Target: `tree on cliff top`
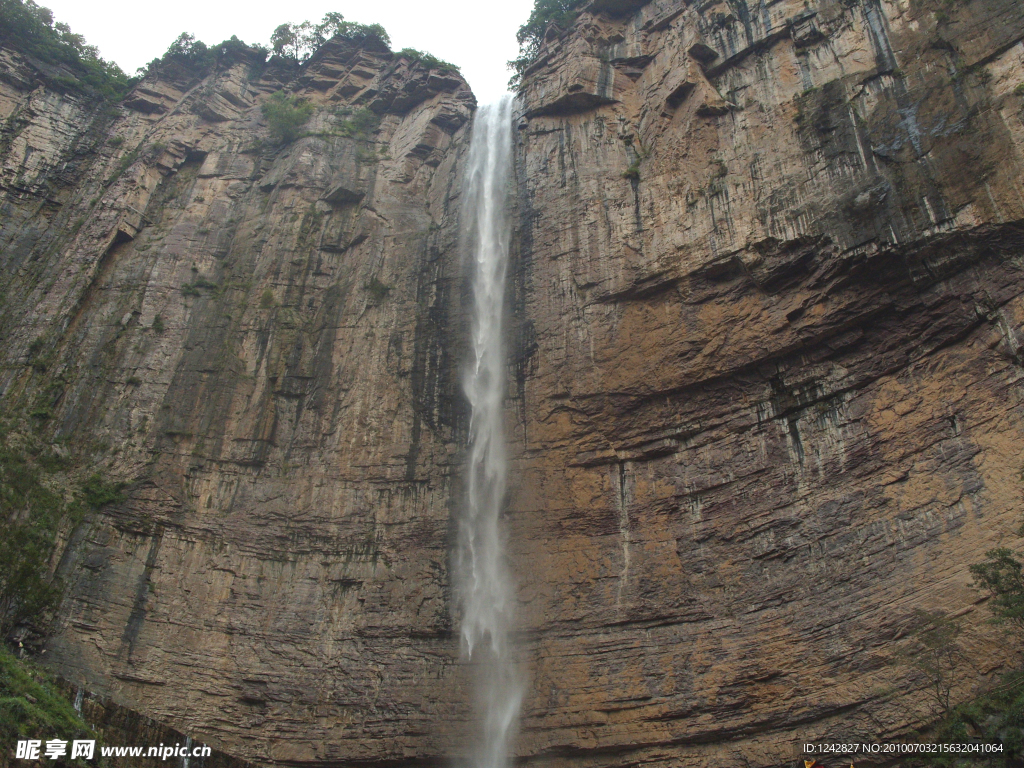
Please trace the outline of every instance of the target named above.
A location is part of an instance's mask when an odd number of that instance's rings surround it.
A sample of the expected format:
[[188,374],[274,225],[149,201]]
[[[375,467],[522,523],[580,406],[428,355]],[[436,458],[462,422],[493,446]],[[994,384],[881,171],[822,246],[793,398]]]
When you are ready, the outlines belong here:
[[52,12],[30,0],[0,0],[0,45],[17,51],[52,66],[62,66],[73,75],[73,79],[56,73],[50,78],[51,84],[60,89],[86,92],[111,100],[120,99],[132,84],[126,74],[115,64],[99,57],[97,47],[86,44],[83,36],[72,32],[68,25],[54,20]]
[[286,23],[277,27],[272,34],[271,43],[274,54],[286,58],[301,62],[306,61],[322,44],[335,37],[339,37],[357,43],[376,41],[390,48],[391,41],[385,29],[379,24],[366,25],[345,21],[342,14],[335,12],[329,12],[323,18],[321,22],[315,25],[308,21],[297,24]]
[[145,67],[139,70],[141,74],[150,75],[158,73],[163,66],[176,65],[194,75],[204,76],[225,59],[233,55],[243,55],[263,61],[269,53],[268,49],[260,45],[250,46],[236,36],[210,47],[188,32],[183,32],[169,47],[162,57],[153,60]]
[[562,29],[567,29],[577,17],[586,0],[535,0],[534,8],[527,22],[520,27],[516,36],[520,47],[518,58],[508,62],[508,66],[514,73],[509,82],[510,88],[517,88],[525,71],[532,64],[540,50],[549,26],[553,24]]
[[405,48],[398,52],[398,57],[403,57],[409,60],[411,64],[420,64],[429,69],[437,69],[458,72],[462,72],[459,66],[438,58],[428,52],[422,51],[412,48]]
[[189,67],[206,66],[210,57],[210,52],[207,46],[189,33],[182,33],[169,47],[162,58],[163,62],[175,61]]

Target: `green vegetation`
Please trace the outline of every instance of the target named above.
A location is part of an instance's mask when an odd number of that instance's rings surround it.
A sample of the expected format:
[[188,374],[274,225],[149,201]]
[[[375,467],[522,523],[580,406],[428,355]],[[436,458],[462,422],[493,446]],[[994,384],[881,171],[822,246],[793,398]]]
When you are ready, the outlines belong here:
[[987,552],[985,561],[971,566],[970,570],[977,587],[989,593],[989,607],[995,615],[994,620],[998,623],[1010,623],[1018,633],[1024,632],[1024,566],[1009,548],[998,548]]
[[390,49],[390,39],[384,28],[378,24],[366,25],[345,21],[342,13],[330,12],[325,15],[320,23],[315,25],[308,21],[297,24],[286,23],[279,26],[272,32],[271,41],[273,53],[277,56],[299,62],[304,62],[321,46],[329,39],[340,38],[358,44],[372,42],[376,42]]
[[[929,740],[941,743],[964,743],[977,739],[987,742],[1002,743],[1003,751],[999,756],[1002,765],[1017,765],[1024,754],[1024,744],[1022,740],[1024,721],[1024,672],[1019,670],[1004,676],[998,685],[979,697],[951,708]],[[949,756],[936,756],[930,765],[943,766],[982,764],[982,758],[969,762]]]
[[338,134],[347,138],[367,140],[372,132],[379,126],[380,118],[377,114],[368,109],[363,108],[357,111],[350,117],[341,121],[338,125]]
[[159,314],[155,316],[151,327],[155,333],[160,334],[164,332],[165,326],[161,315]]
[[54,73],[50,75],[51,85],[60,89],[94,95],[106,100],[115,101],[123,97],[133,83],[118,66],[99,57],[97,48],[86,44],[83,36],[73,33],[67,24],[54,21],[52,12],[30,0],[0,0],[0,44],[51,65],[61,66],[70,71],[73,78]]
[[83,499],[88,506],[98,509],[108,504],[121,502],[125,499],[121,492],[126,485],[122,483],[108,483],[97,473],[93,473],[82,486]]
[[[61,90],[98,96],[109,101],[119,101],[138,79],[130,78],[115,64],[99,57],[97,47],[86,44],[83,36],[73,33],[67,24],[55,22],[51,11],[31,0],[0,0],[0,44],[54,67],[41,72],[51,86]],[[341,13],[332,12],[325,15],[320,23],[281,24],[272,35],[273,54],[302,63],[330,38],[341,38],[356,44],[374,43],[390,48],[390,37],[380,24],[368,25],[345,21]],[[272,51],[260,45],[250,46],[235,36],[210,47],[184,31],[169,47],[163,55],[139,70],[138,76],[154,74],[172,65],[197,77],[204,76],[226,60],[241,56],[263,62]],[[401,53],[430,67],[459,71],[456,66],[423,52],[407,49]],[[111,147],[120,141],[110,140]]]
[[169,47],[162,57],[153,60],[144,68],[140,68],[140,73],[150,75],[170,66],[177,66],[197,76],[203,76],[211,71],[226,59],[238,56],[258,59],[261,63],[269,54],[269,50],[261,45],[250,46],[235,36],[216,45],[209,47],[190,33],[183,32]]
[[622,177],[631,180],[639,180],[640,176],[639,170],[640,160],[636,159],[622,174]]
[[37,373],[45,373],[53,362],[55,357],[54,350],[45,351],[46,343],[45,337],[41,336],[31,342],[27,349],[28,365],[34,369]]
[[[220,290],[217,284],[203,278],[199,278],[182,286],[181,291],[183,295],[196,297],[201,295],[201,290],[205,289],[216,293]],[[154,321],[154,328],[157,322]]]
[[313,113],[314,107],[304,100],[295,95],[289,96],[282,91],[277,91],[261,106],[261,111],[267,119],[271,133],[280,144],[287,144],[299,137],[300,129]]
[[956,687],[963,683],[969,673],[970,662],[959,643],[958,638],[962,630],[961,623],[948,617],[941,611],[931,611],[916,610],[915,615],[919,628],[913,633],[914,649],[903,657],[927,679],[929,693],[937,713],[946,713],[950,711],[953,692]]
[[264,309],[272,308],[276,302],[272,289],[266,288],[263,292],[260,299],[260,307]]
[[42,622],[47,612],[55,606],[62,592],[61,584],[51,574],[50,562],[60,531],[76,524],[84,513],[86,505],[106,497],[89,493],[67,494],[66,481],[53,475],[65,469],[67,462],[59,453],[28,436],[16,433],[9,425],[0,428],[0,637],[4,637],[17,625],[25,621]]
[[108,186],[118,179],[132,164],[134,164],[141,154],[142,150],[142,146],[140,145],[124,155],[119,161],[116,167],[104,181],[104,185]]
[[[59,691],[50,675],[31,664],[18,661],[6,647],[0,646],[0,737],[5,745],[14,745],[17,740],[28,738],[45,739],[60,738],[69,741],[75,739],[97,739],[97,735],[93,732]],[[81,759],[71,760],[62,760],[62,764],[87,766],[87,762]]]
[[201,41],[197,41],[194,36],[184,31],[169,47],[158,62],[162,64],[176,63],[190,69],[206,69],[212,62],[211,50]]
[[412,48],[405,48],[398,52],[398,56],[409,59],[412,64],[421,64],[429,69],[450,70],[456,72],[461,72],[460,68],[456,65],[438,58],[429,53]]
[[53,352],[52,352],[32,358],[29,365],[38,373],[45,373],[53,362],[54,358]]
[[375,275],[364,287],[370,295],[373,304],[377,304],[381,303],[387,297],[391,290],[391,286],[384,284]]
[[355,155],[357,163],[365,163],[370,164],[378,162],[381,160],[381,156],[371,147],[360,147],[356,149]]
[[[1016,764],[1024,755],[1024,668],[1014,669],[1004,675],[998,684],[965,702],[953,703],[952,692],[977,677],[977,671],[958,642],[963,618],[950,618],[941,612],[919,612],[920,627],[914,636],[916,648],[907,657],[926,680],[938,717],[937,725],[926,734],[926,741],[942,743],[963,743],[978,740],[1002,744],[1003,752],[998,756],[1001,764]],[[1012,641],[1019,646],[1024,630],[1024,565],[1017,554],[1006,547],[987,551],[985,560],[970,567],[976,588],[989,594],[987,604],[993,615],[993,622],[1004,626],[1010,632]],[[966,759],[961,755],[935,755],[926,764],[937,766],[981,765],[984,758]]]
[[570,26],[578,15],[584,4],[584,0],[535,0],[534,8],[527,22],[520,27],[517,33],[517,39],[520,48],[518,57],[507,64],[514,73],[509,82],[510,88],[517,88],[524,73],[533,62],[539,52],[549,27],[553,24],[564,30]]

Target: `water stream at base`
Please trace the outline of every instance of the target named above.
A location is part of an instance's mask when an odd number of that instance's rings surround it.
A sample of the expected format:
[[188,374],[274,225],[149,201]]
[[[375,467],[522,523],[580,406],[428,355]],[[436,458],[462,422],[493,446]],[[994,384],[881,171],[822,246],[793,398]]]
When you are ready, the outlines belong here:
[[512,159],[512,97],[507,95],[498,102],[480,108],[475,117],[468,161],[462,216],[462,241],[472,261],[473,273],[472,359],[463,386],[471,407],[467,477],[467,504],[461,520],[457,558],[457,576],[462,615],[462,649],[474,666],[474,703],[481,726],[473,756],[472,768],[503,768],[507,765],[510,741],[514,734],[523,693],[511,655],[510,639],[514,587],[506,560],[504,535],[500,525],[500,514],[506,491],[507,461],[504,430],[505,354],[503,339],[504,292],[510,235],[508,190]]

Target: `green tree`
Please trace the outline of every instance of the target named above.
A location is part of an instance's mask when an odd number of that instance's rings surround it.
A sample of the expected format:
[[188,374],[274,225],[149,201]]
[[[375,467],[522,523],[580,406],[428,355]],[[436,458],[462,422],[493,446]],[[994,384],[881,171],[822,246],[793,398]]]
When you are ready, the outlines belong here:
[[460,67],[437,57],[428,52],[422,51],[412,48],[405,48],[398,52],[398,56],[409,59],[412,64],[419,63],[429,69],[433,69],[448,70],[456,72],[461,72]]
[[[955,636],[959,633],[959,623],[940,614],[925,614],[927,621],[917,635],[921,649],[914,664],[929,677],[933,694],[943,710],[943,715],[929,734],[929,740],[941,743],[964,743],[974,739],[1002,744],[1001,761],[1007,765],[1016,764],[1024,752],[1024,670],[1018,667],[1005,673],[1000,681],[980,695],[957,704],[952,704],[949,692],[963,657]],[[987,551],[985,561],[969,566],[976,587],[989,594],[988,606],[997,622],[1012,630],[1018,642],[1024,625],[1024,567],[1016,553],[1006,547]],[[966,764],[959,756],[936,756],[928,765],[942,766]]]
[[952,696],[954,691],[969,675],[973,667],[958,640],[962,628],[960,620],[951,618],[941,611],[928,611],[917,609],[914,613],[920,625],[913,635],[915,647],[908,657],[911,665],[921,672],[928,681],[928,689],[940,715],[947,715],[953,706]]
[[343,15],[337,12],[329,12],[315,25],[308,21],[297,24],[287,23],[279,25],[271,35],[271,46],[275,55],[301,62],[306,61],[319,47],[332,38],[339,37],[354,43],[378,42],[390,48],[390,39],[384,28],[378,24],[366,25],[345,21]]
[[214,69],[217,64],[227,57],[244,54],[262,61],[266,59],[269,51],[260,45],[250,46],[236,36],[210,47],[189,33],[182,33],[169,47],[161,57],[150,62],[146,67],[139,70],[142,75],[155,74],[163,66],[174,64],[189,70],[193,75],[204,76]]
[[364,44],[372,42],[376,42],[390,49],[391,43],[390,37],[383,26],[379,24],[371,24],[367,25],[351,22],[345,22],[343,28],[338,31],[338,35],[351,42]]
[[315,107],[304,100],[295,95],[289,96],[282,91],[277,91],[261,106],[261,111],[266,118],[272,134],[279,143],[286,144],[298,138],[300,129],[313,113]]
[[295,33],[291,24],[286,23],[278,26],[273,32],[270,39],[272,52],[277,56],[286,57],[292,56],[292,49],[295,44]]
[[312,39],[315,46],[317,48],[336,35],[341,34],[346,27],[346,23],[342,14],[337,12],[328,12],[323,18],[321,22],[313,27]]
[[190,68],[201,69],[212,63],[212,55],[208,48],[203,42],[198,40],[191,33],[182,33],[169,47],[162,58],[162,62],[175,62]]
[[272,49],[275,54],[283,57],[301,61],[308,57],[312,52],[311,42],[309,32],[311,28],[310,22],[306,21],[297,25],[287,23],[279,25],[271,35],[271,43]]
[[586,0],[536,0],[528,21],[520,27],[517,33],[517,41],[520,48],[518,58],[508,62],[508,66],[514,73],[509,82],[510,87],[515,88],[519,85],[524,72],[532,64],[540,50],[550,25],[554,24],[561,29],[567,29],[577,17]]
[[61,66],[71,73],[73,77],[56,76],[50,85],[66,91],[78,91],[110,100],[118,100],[124,96],[132,82],[116,64],[104,61],[94,46],[87,45],[83,37],[72,32],[68,25],[54,20],[52,12],[30,0],[0,0],[0,45],[41,60],[49,64]]
[[990,596],[989,606],[994,614],[997,622],[1008,622],[1015,626],[1018,631],[1024,630],[1024,566],[1009,548],[998,548],[986,552],[986,561],[969,566],[976,586],[988,592]]

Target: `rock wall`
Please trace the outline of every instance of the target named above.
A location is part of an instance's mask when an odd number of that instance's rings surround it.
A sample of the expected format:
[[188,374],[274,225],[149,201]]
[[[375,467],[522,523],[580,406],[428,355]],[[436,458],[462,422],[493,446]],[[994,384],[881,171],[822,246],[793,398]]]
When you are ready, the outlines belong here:
[[[519,215],[513,396],[519,484],[509,514],[520,572],[533,695],[528,699],[519,750],[555,765],[776,765],[791,761],[806,741],[875,741],[909,733],[935,715],[923,678],[900,654],[911,649],[916,610],[945,610],[964,619],[963,643],[984,675],[994,675],[1009,651],[971,583],[968,567],[996,545],[1017,546],[1022,505],[1024,204],[1020,182],[1024,145],[1024,5],[1003,0],[955,3],[860,0],[797,2],[596,0],[565,35],[553,29],[523,83],[518,132]],[[955,691],[965,697],[978,679],[971,674]]]
[[[463,351],[462,274],[456,250],[457,181],[474,99],[462,78],[371,47],[358,48],[335,39],[300,69],[238,53],[206,75],[171,65],[139,84],[121,107],[99,106],[41,83],[35,65],[8,51],[0,98],[6,121],[2,159],[3,363],[0,379],[6,413],[28,418],[108,479],[127,481],[126,498],[74,532],[58,571],[69,587],[46,657],[64,678],[233,754],[256,761],[399,760],[448,750],[457,737],[440,724],[458,719],[459,696],[434,694],[450,680],[459,650],[451,635],[448,588],[449,531],[464,429],[456,378]],[[316,106],[301,138],[282,147],[271,136],[259,105],[282,87]]]
[[[934,717],[923,680],[902,660],[920,610],[942,609],[964,618],[963,643],[990,678],[1010,656],[967,572],[991,546],[1020,544],[1024,253],[1024,8],[1011,0],[592,1],[569,31],[553,30],[523,82],[518,113],[509,416],[515,466],[507,521],[520,590],[521,658],[530,686],[516,752],[524,762],[557,766],[784,764],[804,741],[899,737]],[[379,49],[330,42],[300,69],[235,53],[205,75],[172,66],[140,83],[121,107],[105,107],[47,85],[36,62],[2,51],[0,387],[4,407],[111,477],[129,482],[126,499],[72,533],[58,570],[70,586],[47,657],[64,678],[251,762],[441,765],[466,746],[465,680],[453,631],[448,561],[466,425],[458,381],[464,339],[465,267],[458,258],[457,205],[473,98],[462,80]],[[280,88],[317,106],[300,140],[278,147],[259,106]]]
[[[190,750],[208,746],[199,741],[190,746],[185,735],[134,711],[72,685],[65,683],[58,688],[69,701],[79,706],[82,718],[87,721],[100,740],[97,756],[103,747],[157,747],[162,745]],[[252,768],[253,764],[211,749],[209,755],[190,758],[189,765],[204,768]],[[168,762],[164,758],[152,757],[132,760],[134,765],[154,765]],[[8,754],[3,754],[0,758],[5,766],[25,765],[16,760],[8,760]],[[180,758],[171,758],[171,764],[183,766],[184,761]]]

